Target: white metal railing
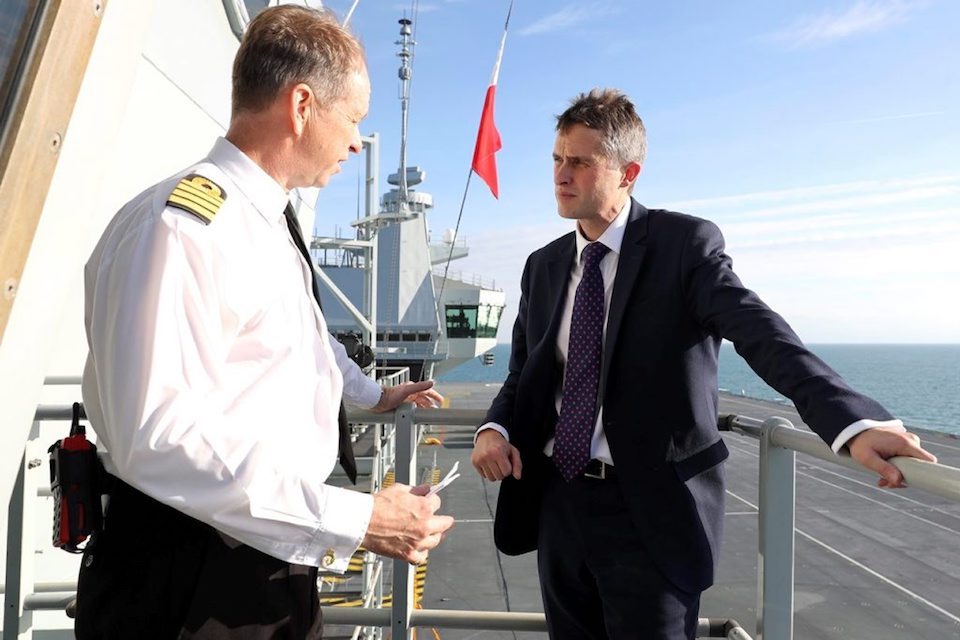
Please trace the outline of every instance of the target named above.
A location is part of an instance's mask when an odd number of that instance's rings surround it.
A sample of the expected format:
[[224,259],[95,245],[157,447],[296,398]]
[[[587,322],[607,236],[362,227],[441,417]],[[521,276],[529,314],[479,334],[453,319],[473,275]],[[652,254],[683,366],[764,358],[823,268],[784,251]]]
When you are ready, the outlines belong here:
[[[449,628],[482,630],[547,631],[544,613],[526,612],[472,611],[427,609],[413,609],[413,582],[414,572],[406,562],[396,559],[393,563],[393,607],[376,610],[324,608],[324,621],[333,624],[377,625],[389,627],[392,638],[411,638],[413,629],[420,627]],[[396,481],[405,484],[416,484],[418,425],[474,426],[482,421],[485,412],[478,410],[444,409],[417,409],[411,406],[404,406],[395,411],[394,420],[396,427]],[[700,618],[697,637],[726,638],[733,640],[750,640],[750,636],[733,620],[721,620]],[[367,411],[353,411],[350,419],[360,421],[383,419],[383,415]]]
[[466,284],[479,287],[486,290],[497,291],[502,290],[497,288],[495,280],[485,278],[478,274],[468,273],[458,270],[450,270],[445,273],[443,268],[435,267],[433,270],[433,275],[442,278],[445,276],[447,280]]
[[[795,429],[787,419],[773,417],[763,421],[741,416],[721,416],[719,428],[753,436],[760,439],[758,584],[757,639],[791,640],[793,636],[795,485],[795,452],[799,451],[831,463],[860,470],[860,466],[845,455],[836,456],[816,435]],[[393,638],[409,637],[415,627],[529,631],[546,631],[543,613],[440,610],[414,610],[414,572],[405,561],[392,561],[393,607],[374,609],[323,607],[325,623],[389,628]],[[33,462],[25,458],[10,505],[8,517],[7,573],[3,637],[28,637],[32,610],[61,609],[74,598],[75,583],[32,584],[30,569],[23,565],[33,555],[24,549],[23,520],[24,495],[29,482],[24,482],[24,473]],[[393,425],[396,482],[416,485],[417,446],[423,425],[474,426],[483,419],[483,411],[450,409],[417,409],[410,404],[397,409],[393,415],[354,410],[349,413],[350,422]],[[909,485],[960,503],[960,469],[908,458],[894,458],[889,461],[899,468]],[[739,640],[751,638],[734,620],[703,619],[699,620],[698,637],[723,637]],[[39,407],[36,419],[70,420],[72,410],[67,406]]]
[[376,368],[376,380],[383,386],[393,386],[410,381],[410,371],[408,367],[394,367],[385,366]]
[[[827,462],[862,471],[862,467],[845,452],[837,455],[816,435],[795,428],[790,421],[779,417],[772,417],[763,421],[743,416],[723,416],[720,421],[721,428],[756,437],[760,439],[758,586],[757,637],[788,640],[793,639],[795,496],[795,452],[801,452]],[[908,485],[960,503],[960,469],[907,457],[896,457],[888,460],[901,471]]]

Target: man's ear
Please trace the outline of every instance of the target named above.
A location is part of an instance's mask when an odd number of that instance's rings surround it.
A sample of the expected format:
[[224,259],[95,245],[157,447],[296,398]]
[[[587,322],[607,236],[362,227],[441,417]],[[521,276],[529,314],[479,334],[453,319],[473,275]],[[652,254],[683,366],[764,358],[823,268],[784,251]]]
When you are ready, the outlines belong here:
[[307,123],[313,112],[313,108],[315,101],[315,97],[311,88],[306,83],[298,83],[291,88],[288,92],[286,101],[290,124],[292,129],[298,137],[302,135]]
[[624,174],[620,186],[630,188],[641,172],[642,168],[642,165],[636,162],[628,162],[623,169]]

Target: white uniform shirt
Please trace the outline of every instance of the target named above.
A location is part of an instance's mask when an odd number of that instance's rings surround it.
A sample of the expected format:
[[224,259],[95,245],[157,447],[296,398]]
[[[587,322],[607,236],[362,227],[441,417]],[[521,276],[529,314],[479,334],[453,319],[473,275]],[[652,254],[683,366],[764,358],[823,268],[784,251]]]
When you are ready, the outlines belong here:
[[[616,217],[596,241],[610,248],[599,264],[604,284],[604,309],[603,340],[605,336],[614,281],[617,271],[624,233],[631,206],[632,199],[628,198]],[[583,272],[581,257],[583,250],[590,242],[582,235],[578,225],[575,234],[577,255],[568,281],[566,297],[557,335],[557,359],[564,368],[566,363],[573,306],[576,290],[582,278]],[[830,446],[837,453],[854,436],[872,427],[889,427],[904,431],[901,420],[881,421],[865,419],[856,422],[843,429]],[[591,443],[591,457],[612,465],[613,461],[602,424],[602,407],[599,407]],[[497,429],[509,442],[509,435],[502,426],[491,422],[481,426],[477,433],[489,428]],[[560,414],[562,394],[562,379],[556,390],[556,411]],[[545,455],[552,456],[554,438],[550,438],[544,449]]]
[[[148,495],[214,527],[248,545],[285,561],[343,571],[365,534],[372,512],[372,496],[323,484],[338,460],[338,412],[341,398],[365,408],[377,404],[381,388],[350,361],[341,345],[330,334],[311,291],[311,270],[290,237],[283,213],[288,197],[280,185],[228,141],[219,138],[206,160],[142,193],[122,208],[106,229],[85,269],[85,321],[90,351],[83,378],[83,398],[88,418],[107,452],[103,458],[107,470]],[[179,178],[195,172],[216,183],[227,196],[209,226],[190,213],[165,204]]]

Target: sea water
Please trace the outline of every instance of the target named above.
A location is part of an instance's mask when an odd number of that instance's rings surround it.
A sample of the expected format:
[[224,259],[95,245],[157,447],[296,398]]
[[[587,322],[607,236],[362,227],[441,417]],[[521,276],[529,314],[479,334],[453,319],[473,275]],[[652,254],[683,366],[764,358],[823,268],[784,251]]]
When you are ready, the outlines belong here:
[[[910,427],[926,428],[960,435],[960,345],[832,344],[814,344],[807,346],[841,375],[855,389],[877,400]],[[720,349],[719,370],[719,386],[722,391],[737,395],[788,404],[787,399],[765,384],[727,342]],[[483,366],[478,358],[464,364],[438,378],[438,383],[451,382],[502,383],[506,376],[510,350],[510,345],[499,345],[493,349],[495,360],[493,366]]]

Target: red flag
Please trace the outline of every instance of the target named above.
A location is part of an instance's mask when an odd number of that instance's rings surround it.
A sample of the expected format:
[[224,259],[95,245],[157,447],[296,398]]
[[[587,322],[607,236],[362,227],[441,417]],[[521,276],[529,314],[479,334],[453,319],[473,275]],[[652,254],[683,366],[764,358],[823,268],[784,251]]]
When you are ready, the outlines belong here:
[[492,83],[487,90],[479,127],[472,165],[474,172],[485,181],[495,198],[498,198],[498,181],[495,154],[502,146],[500,136],[494,121],[494,105],[496,85]]
[[494,110],[495,94],[498,78],[512,6],[511,2],[495,65],[486,94],[478,131],[472,166],[473,171],[486,182],[495,198],[499,198],[498,178],[495,157],[495,153],[500,150],[502,146],[500,136],[494,121]]

